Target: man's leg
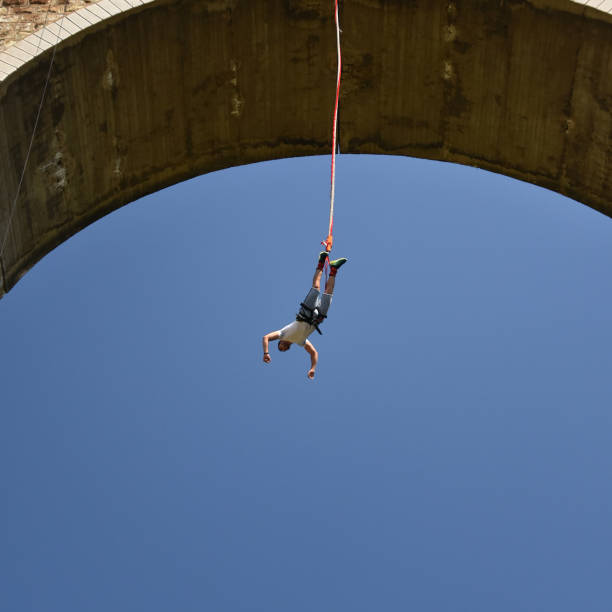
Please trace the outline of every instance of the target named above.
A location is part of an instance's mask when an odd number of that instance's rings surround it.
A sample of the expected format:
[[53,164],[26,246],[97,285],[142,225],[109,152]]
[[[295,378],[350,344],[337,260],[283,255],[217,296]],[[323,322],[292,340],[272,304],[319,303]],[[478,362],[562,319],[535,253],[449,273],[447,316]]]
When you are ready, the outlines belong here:
[[335,278],[338,270],[343,264],[347,262],[347,258],[341,258],[330,262],[330,275],[327,281],[325,288],[325,294],[332,295],[334,290],[335,284]]
[[322,251],[319,255],[317,266],[313,278],[312,287],[303,302],[306,308],[305,312],[302,313],[306,316],[311,316],[314,309],[318,307],[320,296],[320,283],[321,281],[323,268],[328,255],[326,251]]
[[348,260],[345,258],[341,258],[330,262],[330,274],[325,287],[325,292],[320,296],[319,305],[319,311],[321,315],[326,315],[331,304],[333,291],[335,286],[335,279],[338,269]]
[[326,259],[327,259],[328,255],[326,251],[322,251],[319,255],[317,266],[314,275],[312,283],[312,287],[318,291],[320,290],[320,284],[322,276],[322,273]]

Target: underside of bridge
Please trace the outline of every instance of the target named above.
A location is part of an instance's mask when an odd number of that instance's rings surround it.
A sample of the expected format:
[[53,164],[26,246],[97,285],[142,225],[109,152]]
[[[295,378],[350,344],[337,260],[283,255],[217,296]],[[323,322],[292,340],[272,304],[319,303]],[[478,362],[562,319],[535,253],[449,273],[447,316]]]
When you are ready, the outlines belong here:
[[[38,259],[89,223],[135,199],[175,183],[214,170],[271,159],[329,153],[331,115],[335,86],[336,52],[331,0],[159,0],[115,15],[69,37],[58,46],[33,146],[10,226],[10,213],[24,164],[52,51],[45,51],[0,81],[0,238],[8,236],[0,262],[1,294],[9,290]],[[476,166],[547,187],[612,216],[612,17],[565,0],[345,0],[341,3],[344,59],[339,138],[342,152],[409,155]]]

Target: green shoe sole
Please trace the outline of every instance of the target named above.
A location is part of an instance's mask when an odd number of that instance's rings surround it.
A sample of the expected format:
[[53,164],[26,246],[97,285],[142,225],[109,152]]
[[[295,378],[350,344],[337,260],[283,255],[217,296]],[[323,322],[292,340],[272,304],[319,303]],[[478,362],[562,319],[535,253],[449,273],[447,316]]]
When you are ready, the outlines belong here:
[[346,258],[340,258],[329,262],[330,266],[335,268],[338,269],[349,260]]

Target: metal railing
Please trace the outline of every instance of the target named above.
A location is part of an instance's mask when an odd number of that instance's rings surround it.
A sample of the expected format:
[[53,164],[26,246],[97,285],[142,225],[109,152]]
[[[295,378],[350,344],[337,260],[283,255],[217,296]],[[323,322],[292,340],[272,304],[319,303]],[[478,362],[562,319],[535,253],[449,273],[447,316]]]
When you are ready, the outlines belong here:
[[608,13],[612,14],[612,0],[572,0],[573,2],[591,7],[592,8]]

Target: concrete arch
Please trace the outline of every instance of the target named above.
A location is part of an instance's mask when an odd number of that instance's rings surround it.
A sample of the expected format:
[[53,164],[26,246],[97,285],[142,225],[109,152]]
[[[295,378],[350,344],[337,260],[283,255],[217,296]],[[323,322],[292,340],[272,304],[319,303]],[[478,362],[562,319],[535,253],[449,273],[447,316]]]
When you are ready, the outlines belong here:
[[[334,95],[335,43],[329,0],[154,0],[144,5],[123,10],[67,37],[58,45],[55,62],[32,153],[0,265],[2,293],[9,290],[30,266],[64,240],[98,218],[150,192],[206,172],[258,161],[329,152],[330,113]],[[344,66],[339,139],[343,152],[409,155],[477,166],[558,191],[612,217],[612,16],[565,0],[344,0],[342,13]],[[0,237],[5,233],[49,61],[50,48],[8,73],[0,85]]]

